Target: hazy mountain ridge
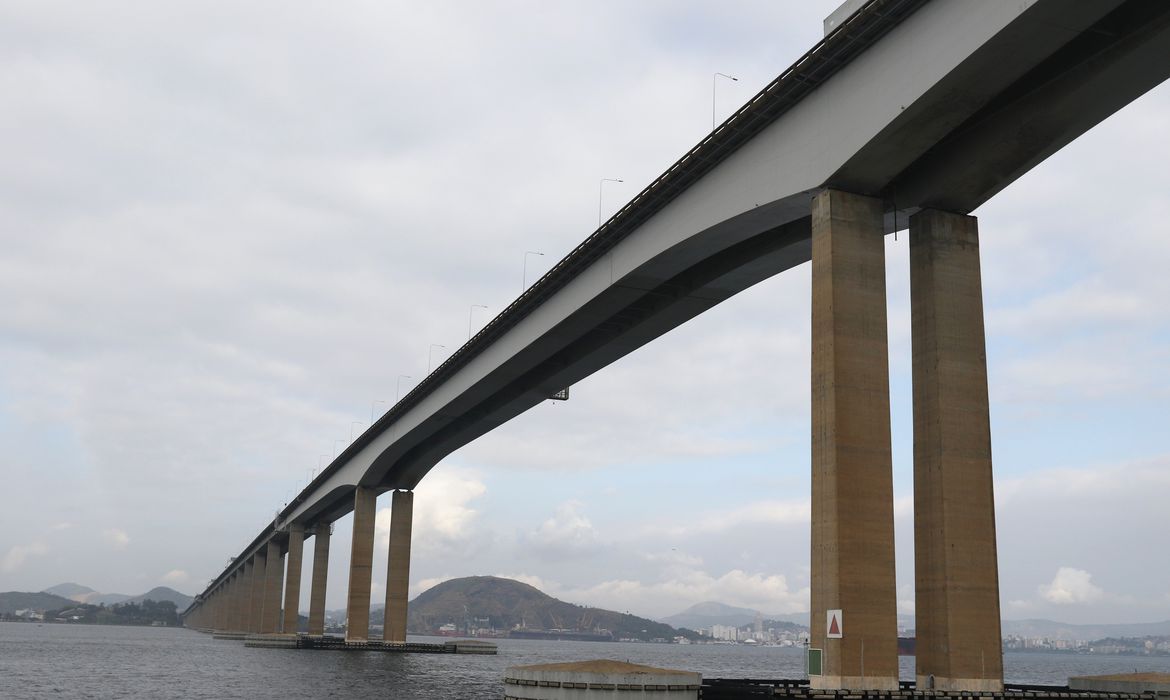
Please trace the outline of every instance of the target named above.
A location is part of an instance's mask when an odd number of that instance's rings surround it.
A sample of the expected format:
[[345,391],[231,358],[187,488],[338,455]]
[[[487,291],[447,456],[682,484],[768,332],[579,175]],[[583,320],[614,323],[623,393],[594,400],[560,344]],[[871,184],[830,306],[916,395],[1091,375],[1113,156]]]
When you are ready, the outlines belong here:
[[[1016,636],[1028,638],[1046,638],[1070,641],[1090,641],[1108,638],[1139,638],[1151,636],[1170,636],[1170,621],[1142,623],[1074,624],[1045,619],[1027,619],[1023,620],[1002,620],[1002,636]],[[706,601],[692,606],[681,612],[661,619],[664,623],[696,629],[709,628],[714,624],[733,626],[741,626],[754,623],[757,610],[733,606],[713,601]],[[761,615],[764,621],[772,620],[790,622],[807,627],[809,622],[809,613],[796,613],[788,615]],[[914,615],[898,615],[899,626],[909,629],[916,627]]]
[[36,593],[9,592],[0,594],[5,597],[4,601],[21,601],[5,603],[0,609],[0,613],[9,613],[17,609],[33,609],[39,611],[59,609],[74,603],[82,603],[96,606],[129,603],[141,604],[144,600],[152,600],[156,602],[172,601],[181,612],[193,602],[194,598],[168,587],[160,586],[136,596],[114,593],[101,593],[91,588],[74,583],[62,583]]
[[11,591],[9,592],[0,592],[0,614],[12,614],[19,610],[33,610],[38,612],[69,607],[77,602],[59,595],[45,592],[25,592]]
[[1170,620],[1158,622],[1142,623],[1082,624],[1072,624],[1043,619],[1028,619],[1024,620],[1002,620],[1002,635],[1007,636],[1016,636],[1028,638],[1047,638],[1070,641],[1091,641],[1108,638],[1138,638],[1150,636],[1170,636]]
[[782,625],[793,625],[804,628],[808,628],[808,613],[796,613],[784,615],[762,613],[753,609],[733,606],[714,601],[705,601],[691,606],[682,612],[660,619],[663,622],[677,627],[681,626],[691,629],[709,629],[713,625],[720,625],[740,627],[746,625],[753,624],[758,616],[765,622]]

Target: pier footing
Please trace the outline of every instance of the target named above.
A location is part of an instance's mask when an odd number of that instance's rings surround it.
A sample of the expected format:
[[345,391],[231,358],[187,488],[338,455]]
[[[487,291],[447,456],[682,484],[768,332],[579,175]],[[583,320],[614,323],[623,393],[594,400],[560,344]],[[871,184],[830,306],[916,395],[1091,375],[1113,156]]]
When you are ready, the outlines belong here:
[[498,652],[495,644],[479,640],[455,640],[443,643],[397,642],[388,642],[375,640],[363,641],[348,641],[341,637],[327,636],[272,634],[249,634],[242,638],[246,647],[268,648],[309,649],[344,651],[364,651],[393,653],[470,654],[484,654],[493,655]]
[[1067,686],[1005,684],[1003,691],[962,691],[916,690],[913,683],[901,682],[897,691],[811,689],[805,680],[782,679],[778,680],[703,678],[701,696],[702,700],[734,700],[765,697],[795,700],[1166,700],[1153,691],[1137,692],[1110,692],[1094,690],[1080,690]]

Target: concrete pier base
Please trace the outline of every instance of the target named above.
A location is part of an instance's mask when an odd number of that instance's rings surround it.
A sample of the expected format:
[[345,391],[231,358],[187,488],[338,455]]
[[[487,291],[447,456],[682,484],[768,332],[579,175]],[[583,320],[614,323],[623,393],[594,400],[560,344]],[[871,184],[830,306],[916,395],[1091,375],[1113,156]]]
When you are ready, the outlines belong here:
[[263,594],[266,577],[266,551],[262,549],[252,556],[254,565],[250,586],[249,601],[250,610],[249,615],[249,625],[246,631],[253,633],[259,633],[262,628]]
[[[883,203],[877,199],[827,189],[815,197],[812,209],[812,459],[811,646],[822,650],[822,674],[809,678],[813,689],[898,690],[898,674],[891,447],[883,221]],[[839,635],[830,631],[827,616],[829,610],[841,610]]]
[[588,700],[595,698],[624,697],[633,693],[663,700],[698,700],[701,683],[701,675],[694,672],[665,669],[611,660],[586,661],[509,667],[505,672],[504,700]]
[[407,616],[413,501],[413,493],[409,491],[394,491],[392,498],[392,505],[385,607],[384,640],[388,642],[406,642]]
[[284,569],[284,557],[281,545],[276,539],[272,539],[267,544],[265,575],[260,632],[264,634],[272,634],[277,633],[281,618],[281,596],[283,587]]
[[925,209],[910,218],[914,448],[914,486],[917,687],[946,691],[997,691],[1003,688],[1002,654],[988,390],[977,220],[970,216]]
[[300,601],[303,549],[304,529],[301,524],[294,524],[289,527],[288,537],[287,568],[285,579],[283,609],[283,616],[279,631],[288,634],[294,634],[298,632],[298,612]]
[[328,571],[329,550],[331,527],[330,523],[318,523],[314,529],[314,559],[313,564],[310,597],[310,608],[308,622],[308,634],[313,635],[320,635],[324,633],[324,618]]
[[347,606],[347,622],[346,641],[366,641],[369,637],[370,598],[372,579],[372,568],[376,503],[376,490],[358,486],[354,493],[353,528]]

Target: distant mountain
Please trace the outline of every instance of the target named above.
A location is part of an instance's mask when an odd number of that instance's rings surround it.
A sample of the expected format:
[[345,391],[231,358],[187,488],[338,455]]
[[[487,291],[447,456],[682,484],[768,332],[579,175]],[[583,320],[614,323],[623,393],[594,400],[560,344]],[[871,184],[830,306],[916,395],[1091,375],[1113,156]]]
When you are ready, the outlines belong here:
[[1007,636],[1019,636],[1029,638],[1046,638],[1072,641],[1076,640],[1089,641],[1108,638],[1159,636],[1170,636],[1170,621],[1147,623],[1109,624],[1070,624],[1042,619],[1028,619],[1024,620],[1002,620],[1002,635]]
[[408,628],[411,633],[423,634],[432,632],[444,624],[453,623],[462,630],[469,620],[476,626],[488,626],[502,630],[510,630],[517,626],[535,630],[559,629],[589,631],[600,629],[609,630],[615,637],[640,639],[671,638],[682,633],[669,625],[625,613],[577,605],[558,600],[525,583],[509,579],[487,576],[476,576],[449,580],[439,584],[417,596],[408,606],[409,613]]
[[754,623],[758,614],[767,627],[779,627],[790,626],[807,629],[809,622],[809,613],[795,613],[787,615],[763,614],[753,609],[738,607],[712,601],[706,601],[692,606],[682,612],[661,619],[664,623],[695,629],[708,629],[713,625],[722,625],[739,627]]
[[43,592],[66,598],[73,601],[93,605],[112,605],[130,602],[140,603],[148,599],[158,602],[167,601],[174,602],[179,610],[183,610],[193,602],[193,598],[168,587],[157,587],[143,594],[135,596],[117,593],[101,593],[89,587],[73,583],[63,583],[44,590]]
[[676,626],[682,626],[692,629],[709,628],[713,625],[739,626],[753,623],[759,614],[757,610],[733,606],[713,601],[707,601],[696,604],[677,614],[662,618],[663,622]]
[[87,602],[88,597],[98,593],[94,589],[74,583],[63,583],[44,590],[43,592],[62,597],[78,602]]
[[141,603],[146,600],[152,600],[156,602],[169,601],[175,603],[178,610],[183,611],[194,601],[194,597],[188,596],[168,587],[162,586],[151,589],[146,593],[136,596],[129,597],[123,602],[130,603]]
[[45,592],[2,592],[0,596],[0,614],[11,614],[18,610],[30,609],[39,612],[73,606],[77,602],[65,597]]

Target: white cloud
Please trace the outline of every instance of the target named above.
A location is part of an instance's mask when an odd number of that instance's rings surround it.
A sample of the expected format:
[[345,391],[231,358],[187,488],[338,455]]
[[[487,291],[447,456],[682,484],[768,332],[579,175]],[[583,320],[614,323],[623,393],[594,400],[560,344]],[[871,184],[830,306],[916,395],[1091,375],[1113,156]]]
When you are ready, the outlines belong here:
[[723,509],[694,514],[685,518],[675,518],[675,522],[654,524],[645,528],[645,534],[652,535],[687,536],[691,535],[721,533],[746,524],[807,524],[811,518],[811,503],[806,499],[798,500],[765,500],[752,502]]
[[1050,603],[1061,604],[1087,603],[1099,600],[1104,596],[1104,591],[1092,583],[1090,573],[1084,570],[1068,567],[1060,567],[1051,583],[1039,586],[1038,591],[1041,597]]
[[914,615],[916,608],[916,592],[913,584],[902,584],[897,587],[897,610],[898,614],[909,615]]
[[[441,466],[431,471],[415,489],[412,517],[412,550],[416,549],[424,553],[428,550],[458,549],[480,541],[475,532],[475,522],[479,514],[472,505],[488,491],[484,482],[470,472],[455,467]],[[384,547],[388,542],[391,523],[392,507],[380,508],[375,517],[375,532]]]
[[115,549],[121,550],[126,548],[130,542],[130,538],[124,530],[117,528],[108,528],[102,531],[102,536],[106,543]]
[[166,583],[171,584],[183,584],[190,580],[190,576],[187,571],[180,569],[173,569],[162,576],[161,580]]
[[35,541],[31,543],[23,545],[15,545],[10,548],[0,563],[0,569],[7,573],[14,572],[21,568],[30,557],[45,555],[50,550],[43,542]]
[[581,512],[585,505],[577,501],[569,501],[559,505],[553,516],[545,520],[538,528],[527,533],[523,539],[523,544],[530,546],[548,558],[563,558],[576,557],[595,552],[599,546],[596,531],[590,519]]

